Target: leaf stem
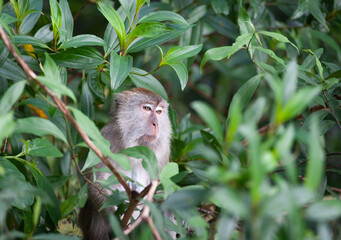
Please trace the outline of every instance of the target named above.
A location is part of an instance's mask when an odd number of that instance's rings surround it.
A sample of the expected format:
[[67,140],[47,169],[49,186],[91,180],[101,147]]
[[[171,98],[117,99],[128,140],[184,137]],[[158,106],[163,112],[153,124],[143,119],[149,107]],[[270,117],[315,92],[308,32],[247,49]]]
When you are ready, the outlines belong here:
[[246,48],[248,55],[251,60],[256,66],[257,67],[263,72],[265,72],[254,60],[252,57],[250,52],[249,52],[252,39],[253,39],[256,33],[257,32],[254,32]]

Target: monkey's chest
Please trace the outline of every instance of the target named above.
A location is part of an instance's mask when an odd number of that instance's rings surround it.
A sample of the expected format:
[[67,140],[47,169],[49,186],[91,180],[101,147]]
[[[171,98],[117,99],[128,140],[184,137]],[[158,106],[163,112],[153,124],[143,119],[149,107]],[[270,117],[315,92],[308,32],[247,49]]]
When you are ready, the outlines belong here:
[[130,186],[132,190],[139,192],[143,190],[144,188],[150,184],[150,178],[148,174],[142,165],[142,159],[139,159],[131,158],[131,168],[132,170],[125,173],[132,181],[127,182]]

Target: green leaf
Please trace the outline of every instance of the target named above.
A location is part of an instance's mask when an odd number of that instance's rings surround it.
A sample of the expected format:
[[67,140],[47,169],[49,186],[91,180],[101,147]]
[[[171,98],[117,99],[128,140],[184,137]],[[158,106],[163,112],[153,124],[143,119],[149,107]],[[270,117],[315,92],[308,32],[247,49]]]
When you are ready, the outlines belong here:
[[139,25],[135,27],[129,35],[125,43],[125,50],[131,44],[133,40],[134,40],[138,37],[149,38],[153,38],[166,33],[170,31],[171,28],[167,27],[165,24],[156,22],[147,22]]
[[20,27],[20,34],[28,34],[35,26],[41,15],[43,5],[43,1],[37,0],[32,0],[30,3],[30,5],[29,10],[25,13],[28,13],[22,20]]
[[77,195],[74,195],[70,197],[64,201],[62,203],[60,207],[61,209],[61,213],[62,217],[66,217],[69,213],[71,213],[76,205],[77,205],[78,199]]
[[282,131],[280,135],[276,145],[276,149],[282,162],[286,169],[286,174],[288,177],[291,183],[296,184],[297,182],[297,168],[295,165],[293,154],[291,153],[291,149],[292,149],[295,136],[295,130],[294,125],[290,123],[286,129]]
[[62,157],[63,155],[55,146],[45,139],[43,138],[36,138],[28,142],[29,146],[29,149],[25,150],[31,155],[41,157]]
[[91,69],[95,68],[104,63],[104,59],[100,52],[91,47],[81,47],[77,48],[70,48],[62,52],[50,55],[51,57],[58,65],[69,68],[84,69]]
[[175,30],[170,31],[153,38],[144,38],[138,39],[130,45],[127,51],[127,53],[131,53],[141,51],[149,47],[157,45],[161,45],[163,43],[180,36],[180,35],[186,31],[191,27],[189,26],[183,26],[182,28]]
[[46,204],[46,208],[49,215],[54,223],[54,224],[58,224],[59,219],[61,219],[60,205],[59,201],[56,196],[52,186],[45,176],[41,175],[35,168],[31,167],[28,165],[36,183],[39,189],[46,193],[49,197],[52,200],[53,204]]
[[[131,10],[133,6],[135,1],[129,1],[123,0],[119,0],[121,6],[118,10],[118,14],[119,12],[120,16],[122,16],[119,11],[121,7],[121,10],[122,8],[125,14],[128,19],[129,22],[131,22],[132,18],[131,20],[130,8]],[[126,19],[122,19],[123,22]]]
[[6,60],[0,68],[0,73],[1,77],[8,79],[10,79],[16,81],[20,81],[27,78],[24,72],[18,65],[18,64],[9,58],[6,59]]
[[205,5],[200,5],[196,7],[189,13],[189,16],[187,20],[187,21],[189,24],[193,24],[197,22],[206,15],[207,11],[207,6]]
[[243,108],[241,106],[241,98],[239,94],[235,94],[229,108],[229,111],[227,120],[228,124],[225,137],[225,152],[227,152],[227,151],[230,146],[235,134],[236,133],[239,126],[242,121],[242,112],[241,112]]
[[222,142],[223,138],[223,130],[220,122],[216,114],[212,108],[207,104],[199,101],[195,101],[190,104],[191,106],[197,113],[207,124],[211,129],[212,129],[213,133],[220,142]]
[[101,81],[100,76],[101,73],[96,70],[93,70],[89,72],[87,78],[88,85],[92,93],[98,98],[102,101],[104,102],[105,98],[104,93],[104,87]]
[[337,55],[339,58],[340,60],[341,54],[341,49],[339,45],[335,40],[334,38],[333,38],[329,35],[321,31],[317,31],[309,28],[309,32],[311,33],[313,37],[320,39],[321,42],[326,44],[328,45],[335,50]]
[[34,37],[39,39],[46,43],[52,41],[53,39],[53,31],[50,30],[51,24],[47,24],[43,26],[35,33]]
[[[262,74],[258,74],[250,79],[240,87],[236,93],[235,93],[231,102],[230,107],[233,106],[235,101],[239,102],[238,105],[241,111],[242,110],[247,106],[247,105],[251,99],[260,82],[260,80],[265,76]],[[229,118],[230,116],[230,112],[228,116]],[[238,100],[236,99],[239,98]]]
[[164,188],[165,194],[165,198],[168,196],[178,188],[176,184],[171,180],[171,178],[179,173],[179,167],[177,163],[171,162],[169,163],[167,163],[163,168],[160,174],[160,180]]
[[326,79],[326,80],[334,78],[336,78],[340,79],[341,77],[341,70],[337,70],[339,71],[336,71],[330,74]]
[[264,47],[254,46],[253,48],[263,52],[270,56],[271,57],[283,66],[285,66],[285,64],[283,60],[281,58],[277,57],[277,56],[272,50],[263,48]]
[[101,162],[101,159],[91,150],[90,149],[86,159],[82,169],[81,171],[84,172],[86,169],[94,166]]
[[306,0],[307,7],[310,12],[314,17],[316,19],[328,30],[329,30],[327,24],[326,26],[326,21],[324,16],[321,10],[319,5],[320,1],[316,0],[308,0],[307,2]]
[[180,15],[176,13],[169,11],[163,11],[162,10],[158,11],[152,12],[142,17],[138,22],[139,23],[151,22],[160,21],[158,22],[165,21],[170,21],[176,23],[182,23],[188,25],[189,25],[185,19]]
[[123,47],[125,40],[125,26],[123,21],[120,16],[115,9],[110,6],[103,1],[99,1],[98,4],[98,8],[99,10],[103,15],[111,24],[115,29],[118,36],[121,47]]
[[18,19],[12,16],[2,12],[2,14],[0,16],[0,22],[3,24],[9,25],[13,23],[18,21]]
[[317,96],[321,89],[318,87],[306,87],[301,89],[286,102],[280,115],[278,121],[283,122],[297,116],[300,112],[304,110],[313,99]]
[[77,101],[75,96],[74,95],[74,94],[68,87],[61,83],[61,81],[59,71],[56,65],[50,56],[46,53],[45,52],[45,57],[44,70],[45,76],[38,76],[37,79],[45,85],[52,91],[58,95],[64,95],[68,96],[75,102]]
[[219,207],[226,210],[234,215],[242,216],[244,217],[248,215],[247,208],[245,205],[245,203],[236,191],[227,187],[214,188],[210,200]]
[[48,46],[41,40],[37,38],[31,36],[25,35],[17,35],[12,37],[14,44],[18,45],[21,44],[31,44],[31,45],[43,48],[48,48]]
[[[13,197],[10,197],[11,199],[10,205],[18,208],[21,209],[29,208],[33,203],[34,199],[34,197],[32,193],[30,193],[33,189],[30,183],[26,182],[24,174],[20,171],[18,170],[23,166],[20,164],[14,164],[10,161],[4,158],[0,157],[0,168],[3,168],[5,170],[0,176],[0,183],[3,182],[7,183],[7,182],[12,176],[15,180],[16,184],[18,184],[17,188],[15,189],[9,189],[10,191],[16,195],[16,196],[13,200]],[[7,190],[3,188],[2,188],[2,194]],[[2,195],[2,202],[4,200],[3,196],[5,195]]]
[[120,221],[112,214],[108,214],[110,223],[110,227],[111,226],[113,231],[118,239],[127,240],[129,239],[126,234],[125,235],[122,229]]
[[217,61],[228,57],[230,53],[232,47],[230,46],[226,46],[222,47],[212,48],[205,52],[205,53],[200,65],[200,70],[202,73],[202,69],[207,62],[208,61],[210,60]]
[[183,63],[179,62],[167,62],[166,64],[172,67],[175,71],[180,81],[181,86],[181,90],[184,90],[185,86],[186,87],[188,80],[188,72],[186,67]]
[[133,57],[129,55],[125,56],[121,56],[116,53],[117,52],[113,52],[111,53],[110,62],[110,75],[111,89],[112,91],[117,90],[126,78],[128,75],[132,67],[133,63]]
[[24,89],[26,84],[26,80],[25,80],[14,83],[10,88],[9,88],[1,98],[0,101],[0,114],[4,114],[8,112],[12,107],[17,100],[18,100],[22,93]]
[[15,124],[13,120],[13,112],[7,112],[9,113],[1,114],[0,115],[0,130],[1,128],[0,135],[0,146],[1,148],[3,144],[3,140],[10,136],[15,129]]
[[60,40],[63,42],[72,38],[74,25],[74,22],[70,8],[67,0],[60,0],[59,3],[60,8],[62,16],[62,24],[60,28]]
[[62,15],[60,7],[57,1],[58,0],[49,0],[50,6],[51,17],[53,30],[54,38],[55,39],[57,39],[59,35],[59,30],[62,24]]
[[180,190],[170,195],[164,202],[162,206],[163,209],[171,209],[181,211],[186,211],[196,206],[201,202],[205,200],[209,192],[201,186],[186,186],[188,187],[184,187]]
[[94,119],[94,98],[92,93],[89,88],[88,82],[86,80],[82,80],[81,87],[80,106],[81,111],[87,115],[90,119]]
[[169,180],[174,176],[179,173],[179,167],[177,163],[173,162],[168,162],[163,168],[160,174],[160,181],[162,182],[168,180]]
[[145,22],[147,23],[142,23],[135,27],[131,33],[129,34],[129,38],[135,39],[137,37],[141,37],[150,38],[155,37],[161,34],[163,34],[169,31],[172,28],[167,27],[165,24],[157,22]]
[[129,76],[134,83],[137,87],[142,87],[151,90],[161,96],[163,99],[168,100],[168,97],[166,92],[164,88],[160,82],[154,77],[150,74],[148,76],[148,73],[141,69],[136,68],[132,68],[131,73],[130,71]]
[[319,74],[322,82],[324,82],[323,69],[322,65],[319,59],[319,58],[312,50],[308,49],[309,50],[303,50],[306,52],[310,53],[315,59],[316,64],[318,69]]
[[273,32],[265,31],[260,31],[259,34],[262,34],[268,36],[277,40],[278,41],[291,44],[297,51],[299,55],[299,49],[295,46],[297,45],[295,45],[288,40],[288,38],[281,34]]
[[314,203],[310,206],[307,208],[306,213],[307,218],[313,221],[320,222],[329,222],[340,217],[341,213],[341,202],[337,200],[327,200],[323,201]]
[[134,146],[136,147],[127,148],[121,151],[120,153],[122,153],[134,158],[138,159],[142,158],[142,164],[143,168],[147,171],[151,180],[155,180],[158,179],[159,170],[158,167],[158,162],[156,157],[153,151],[147,147],[145,146]]
[[81,239],[77,236],[70,236],[61,234],[53,233],[44,234],[40,234],[34,235],[33,240],[79,240]]
[[292,96],[293,96],[296,91],[297,83],[297,76],[298,72],[296,60],[292,60],[288,65],[283,77],[282,92],[283,90],[282,97],[282,104],[286,103],[290,98]]
[[77,206],[81,208],[85,205],[88,198],[88,185],[87,183],[83,185],[79,191],[77,195],[78,195],[78,202]]
[[249,15],[247,11],[245,9],[242,4],[242,1],[239,1],[238,14],[238,24],[241,35],[242,34],[252,33],[256,31],[255,30]]
[[311,55],[312,51],[308,50],[306,52],[310,53],[304,60],[302,64],[300,65],[307,71],[308,71],[312,68],[313,68],[316,63],[316,58],[318,58],[319,59],[322,55],[324,51],[324,49],[323,48],[319,48],[314,51]]
[[191,45],[183,47],[179,46],[174,47],[169,50],[165,56],[162,61],[165,62],[170,63],[176,61],[177,61],[188,58],[194,56],[200,52],[202,48],[202,44],[198,44],[200,45]]
[[[146,0],[138,0],[136,2],[136,11],[134,12],[139,12],[139,11],[141,8],[146,2]],[[147,0],[148,2],[148,6],[150,4],[150,2],[149,4],[150,0]]]
[[8,57],[9,53],[9,51],[7,47],[0,47],[0,69]]
[[228,15],[229,13],[229,8],[228,3],[227,1],[215,0],[211,0],[211,2],[213,9],[214,10],[216,14],[221,14]]
[[251,33],[246,33],[241,35],[236,39],[235,43],[232,44],[229,54],[227,58],[229,59],[231,56],[242,48],[243,48],[243,46],[249,43],[253,36],[253,34]]
[[107,55],[112,51],[117,48],[117,46],[119,43],[119,38],[118,40],[116,31],[113,26],[109,23],[108,22],[104,35],[104,43],[105,41],[104,50],[106,55]]
[[71,38],[60,45],[60,48],[64,48],[64,49],[73,47],[75,48],[85,46],[104,46],[105,44],[104,40],[94,35],[88,34],[80,34],[82,35],[78,35]]
[[305,179],[304,186],[311,189],[311,190],[316,191],[319,187],[321,183],[323,175],[324,167],[325,155],[319,134],[319,132],[317,123],[314,118],[311,123],[310,135],[309,139],[308,148],[308,158],[309,160],[307,165]]
[[18,119],[16,123],[15,133],[30,133],[39,136],[51,135],[67,143],[67,141],[63,133],[50,121],[42,118],[36,117],[27,117],[29,118]]
[[130,163],[129,159],[125,156],[121,154],[116,154],[111,152],[110,146],[110,142],[102,136],[96,125],[85,115],[82,112],[75,108],[71,107],[68,108],[74,113],[75,119],[76,119],[80,126],[85,132],[93,141],[97,148],[102,152],[104,156],[110,157],[113,161],[115,161],[121,166],[123,170],[129,170],[130,168]]

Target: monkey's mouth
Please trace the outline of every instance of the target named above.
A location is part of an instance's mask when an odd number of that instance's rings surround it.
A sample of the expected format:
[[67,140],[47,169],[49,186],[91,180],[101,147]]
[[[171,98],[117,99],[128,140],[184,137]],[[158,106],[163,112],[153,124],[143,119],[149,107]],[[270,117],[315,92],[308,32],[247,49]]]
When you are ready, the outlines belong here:
[[155,135],[144,135],[143,138],[143,140],[148,141],[153,141],[157,138],[156,137]]
[[157,137],[156,135],[143,135],[140,139],[141,142],[148,142],[146,143],[154,141]]

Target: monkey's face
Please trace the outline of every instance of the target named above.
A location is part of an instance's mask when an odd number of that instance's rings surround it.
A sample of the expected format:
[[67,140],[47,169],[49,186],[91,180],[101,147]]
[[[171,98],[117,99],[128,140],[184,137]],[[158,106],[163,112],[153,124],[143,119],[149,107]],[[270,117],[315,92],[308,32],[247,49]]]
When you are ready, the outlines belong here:
[[164,114],[168,114],[166,112],[165,106],[161,104],[158,104],[154,102],[145,102],[139,105],[140,109],[141,119],[144,122],[143,127],[144,125],[143,130],[145,131],[141,131],[142,135],[138,138],[138,143],[142,145],[148,145],[159,138],[159,136],[160,122],[162,125],[162,119],[164,118]]
[[116,112],[115,117],[115,121],[118,126],[121,142],[124,148],[140,145],[144,145],[150,148],[160,147],[160,143],[162,143],[166,146],[168,146],[171,134],[171,129],[168,114],[168,103],[162,98],[160,96],[149,90],[141,88],[136,88],[131,90],[120,93],[115,100]]

